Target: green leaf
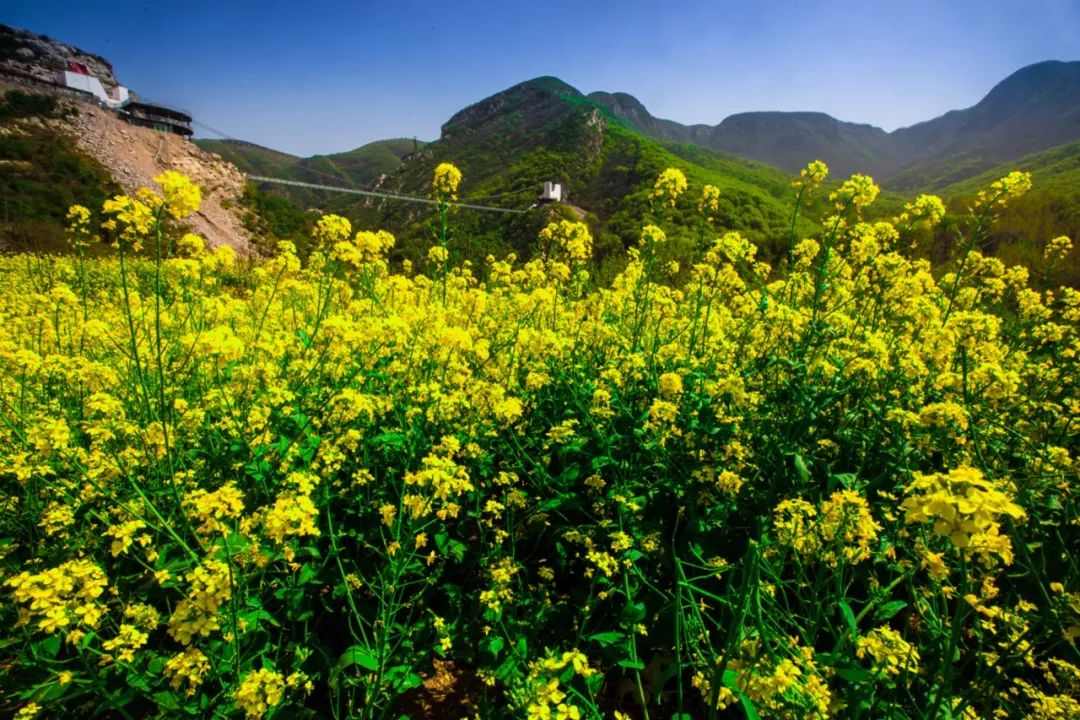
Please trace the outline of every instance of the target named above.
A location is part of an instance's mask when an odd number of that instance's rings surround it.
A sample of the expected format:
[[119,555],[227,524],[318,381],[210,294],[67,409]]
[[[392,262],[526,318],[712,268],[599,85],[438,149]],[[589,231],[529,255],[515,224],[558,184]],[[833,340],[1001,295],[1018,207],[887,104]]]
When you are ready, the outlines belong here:
[[841,668],[834,668],[835,674],[844,680],[853,684],[860,684],[868,681],[872,679],[873,675],[869,672],[863,669],[854,667],[845,667]]
[[851,633],[853,639],[858,637],[857,625],[854,612],[848,603],[844,600],[840,600],[838,605]]
[[506,643],[503,638],[499,636],[491,636],[486,643],[486,649],[496,658]]
[[810,472],[804,459],[798,452],[793,457],[795,470],[802,483],[809,483],[810,479]]
[[760,720],[760,716],[750,698],[745,694],[740,693],[738,696],[741,704],[747,717],[747,720]]
[[456,562],[460,562],[464,558],[467,547],[464,543],[450,537],[448,533],[444,532],[439,532],[435,537],[436,548],[440,554],[453,558]]
[[387,669],[385,677],[399,693],[403,693],[413,688],[420,686],[423,682],[423,678],[414,672],[410,666],[406,665],[397,665]]
[[581,476],[581,467],[578,465],[572,465],[564,470],[560,475],[559,479],[561,483],[569,484],[574,482]]
[[857,477],[854,473],[839,473],[831,475],[831,479],[839,484],[846,489],[851,489],[856,485]]
[[372,445],[389,447],[397,449],[401,449],[405,447],[407,437],[404,433],[398,432],[390,432],[386,433],[382,433],[371,438],[370,442]]
[[577,492],[567,492],[558,495],[545,501],[537,508],[537,512],[546,512],[554,510],[566,505],[580,505],[580,500]]
[[622,620],[625,624],[632,625],[639,623],[645,618],[646,613],[646,609],[643,602],[637,602],[626,606],[623,610],[622,616]]
[[617,665],[624,668],[634,670],[641,670],[645,669],[645,665],[639,660],[622,659],[617,662]]
[[517,661],[515,657],[509,655],[498,668],[494,671],[494,677],[499,680],[505,680],[515,674],[518,669]]
[[44,655],[49,658],[55,658],[59,651],[61,643],[61,637],[57,634],[52,634],[39,641],[34,644],[34,650],[36,654]]
[[339,672],[344,669],[353,665],[357,665],[366,670],[370,671],[374,671],[378,669],[378,659],[376,654],[371,650],[363,646],[355,645],[347,649],[340,657],[337,663],[336,668]]
[[310,583],[317,578],[317,570],[309,564],[306,564],[302,566],[299,576],[298,581],[301,585]]
[[624,634],[616,631],[611,631],[592,634],[587,639],[595,641],[605,648],[616,644],[623,639]]
[[612,464],[612,460],[606,456],[601,456],[597,457],[594,457],[590,462],[591,469],[595,472],[600,472],[603,468]]
[[900,600],[894,600],[883,605],[876,611],[875,616],[877,620],[885,621],[890,619],[907,606],[907,602]]

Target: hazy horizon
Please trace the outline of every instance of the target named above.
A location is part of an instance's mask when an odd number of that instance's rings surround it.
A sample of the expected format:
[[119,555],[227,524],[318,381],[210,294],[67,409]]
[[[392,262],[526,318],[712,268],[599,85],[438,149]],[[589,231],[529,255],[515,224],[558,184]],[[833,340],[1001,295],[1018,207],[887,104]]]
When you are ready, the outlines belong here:
[[687,3],[669,11],[644,2],[491,6],[477,2],[442,7],[408,0],[388,7],[328,2],[312,9],[282,2],[184,3],[167,7],[127,1],[92,7],[45,0],[17,3],[0,17],[0,22],[50,37],[108,58],[121,82],[149,99],[190,109],[197,121],[239,139],[302,156],[342,152],[390,136],[436,140],[441,124],[458,110],[513,85],[538,76],[553,75],[583,91],[625,92],[639,99],[654,116],[688,124],[717,124],[731,114],[758,111],[813,111],[891,131],[975,104],[996,84],[1020,68],[1040,61],[1080,59],[1080,2],[1052,0],[1032,5],[1009,0],[989,5],[968,0],[945,4],[922,0],[901,7],[859,6],[829,0],[767,4]]

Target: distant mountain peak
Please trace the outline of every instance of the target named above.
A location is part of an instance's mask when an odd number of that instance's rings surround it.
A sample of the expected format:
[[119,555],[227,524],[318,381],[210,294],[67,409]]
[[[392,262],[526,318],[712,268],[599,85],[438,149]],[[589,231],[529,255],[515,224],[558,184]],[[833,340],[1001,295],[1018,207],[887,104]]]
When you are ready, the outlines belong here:
[[1015,102],[1038,94],[1051,93],[1070,95],[1080,92],[1080,61],[1067,62],[1059,61],[1045,61],[1023,67],[996,84],[976,106]]
[[1049,60],[1023,67],[996,84],[978,104],[890,133],[870,124],[841,121],[821,111],[761,111],[732,114],[716,125],[687,125],[654,117],[636,97],[622,92],[593,92],[587,97],[636,130],[656,140],[692,143],[795,172],[814,159],[824,159],[837,177],[861,171],[904,188],[955,182],[1005,161],[1080,138],[1080,61]]
[[1080,62],[1045,61],[1023,67],[996,84],[977,104],[966,109],[951,111],[937,118],[895,131],[889,137],[911,160],[889,180],[895,187],[905,189],[941,187],[974,176],[999,164],[1069,142],[1080,139]]
[[1025,66],[1015,71],[999,83],[995,88],[1016,81],[1042,81],[1064,79],[1075,81],[1080,77],[1080,61],[1047,60]]
[[648,115],[648,111],[644,104],[634,96],[624,92],[615,92],[611,93],[602,91],[597,91],[589,94],[587,97],[613,110],[617,108],[626,111]]
[[511,92],[518,89],[531,89],[556,93],[563,93],[578,96],[583,95],[580,91],[559,78],[554,76],[540,76],[523,82],[510,88],[502,92]]
[[808,123],[814,123],[824,126],[844,125],[854,127],[860,127],[879,132],[884,134],[884,130],[868,123],[858,123],[840,120],[826,113],[818,111],[750,111],[729,115],[719,124],[744,122],[748,120],[774,122],[796,121]]
[[515,85],[468,106],[451,117],[442,127],[441,136],[442,140],[449,140],[461,133],[476,130],[492,122],[502,122],[509,114],[528,112],[528,118],[522,117],[522,123],[535,127],[566,111],[567,100],[575,101],[584,99],[584,95],[574,87],[554,76],[541,76]]

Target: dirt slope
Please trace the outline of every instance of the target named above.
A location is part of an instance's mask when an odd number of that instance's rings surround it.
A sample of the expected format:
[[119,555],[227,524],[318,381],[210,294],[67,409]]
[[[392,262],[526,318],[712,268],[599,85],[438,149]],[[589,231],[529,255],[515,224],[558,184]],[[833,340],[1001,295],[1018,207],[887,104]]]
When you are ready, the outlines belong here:
[[[246,255],[252,252],[249,232],[245,230],[240,220],[241,200],[245,179],[239,170],[216,154],[202,150],[194,143],[178,136],[128,124],[109,111],[87,102],[72,99],[63,94],[63,103],[75,109],[78,113],[69,118],[41,120],[72,135],[80,149],[99,161],[126,192],[133,192],[141,187],[156,187],[152,179],[165,170],[174,170],[189,175],[203,190],[203,200],[200,212],[187,219],[192,231],[204,236],[210,248],[225,244]],[[25,92],[49,92],[39,86],[29,87],[0,77],[0,96],[10,89]]]
[[174,170],[188,176],[203,189],[203,200],[200,212],[186,220],[192,230],[205,238],[211,247],[227,244],[243,254],[251,252],[250,235],[243,227],[239,218],[239,202],[244,188],[244,176],[235,166],[222,160],[219,156],[202,150],[193,143],[179,136],[130,125],[116,117],[113,113],[86,103],[73,103],[80,113],[67,121],[80,147],[100,161],[127,192],[146,186],[154,187],[153,178],[165,170]]

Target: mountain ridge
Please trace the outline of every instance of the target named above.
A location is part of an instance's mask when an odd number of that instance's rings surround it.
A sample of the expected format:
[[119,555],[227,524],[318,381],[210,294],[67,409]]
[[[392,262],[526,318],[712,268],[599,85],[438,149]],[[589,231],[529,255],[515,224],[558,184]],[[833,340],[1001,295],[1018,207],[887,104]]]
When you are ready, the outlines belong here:
[[[732,114],[716,125],[688,125],[652,116],[641,102],[627,93],[593,92],[588,96],[616,116],[653,139],[689,142],[773,165],[794,173],[812,159],[824,159],[838,176],[861,171],[889,183],[902,190],[917,187],[927,173],[948,185],[1003,162],[1080,138],[1080,61],[1049,60],[1022,67],[995,85],[979,102],[968,108],[951,110],[938,117],[888,132],[869,124],[843,121],[817,111],[760,111]],[[968,167],[950,176],[946,166],[962,162]]]
[[[588,105],[598,109],[612,120],[661,143],[685,143],[764,164],[795,174],[811,160],[820,159],[828,163],[834,177],[845,177],[857,172],[870,175],[884,185],[904,192],[942,187],[962,181],[1002,163],[1080,139],[1080,61],[1049,60],[1020,68],[993,86],[979,102],[967,108],[951,110],[934,118],[888,132],[872,124],[840,120],[820,111],[754,111],[731,114],[716,125],[682,123],[653,116],[639,99],[625,92],[596,91],[586,94],[555,76],[541,76],[527,80],[471,104],[453,114],[440,128],[440,142],[451,142],[461,133],[478,132],[473,121],[500,112],[517,113],[514,121],[519,128],[536,129],[566,110],[566,106]],[[338,180],[349,184],[373,182],[371,174],[355,176],[345,172]],[[319,165],[315,158],[338,158],[346,152],[297,160],[298,167]],[[396,169],[393,161],[382,164],[385,175]],[[321,169],[323,181],[333,175]]]
[[[715,126],[687,126],[652,116],[642,102],[627,93],[584,93],[552,75],[524,81],[464,107],[443,123],[438,140],[402,158],[398,167],[373,181],[371,186],[401,194],[428,195],[431,172],[439,162],[455,162],[464,173],[461,197],[480,203],[490,197],[523,208],[544,180],[563,183],[564,195],[596,230],[600,255],[628,242],[647,215],[650,183],[665,165],[681,167],[696,188],[707,182],[720,185],[731,195],[719,221],[760,241],[785,235],[780,223],[791,173],[811,159],[825,158],[835,179],[861,171],[892,188],[939,189],[1026,155],[1032,143],[1001,143],[1001,136],[1021,132],[1025,110],[1043,124],[1068,114],[1074,103],[1069,89],[1080,84],[1080,63],[1049,62],[1023,68],[996,85],[978,104],[890,133],[870,124],[845,122],[819,112],[759,112],[734,114]],[[348,214],[367,225],[385,227],[405,239],[396,252],[416,261],[430,234],[422,225],[420,206],[399,206],[369,199],[323,195],[306,205]],[[497,223],[486,228],[467,220],[462,230],[496,253],[522,249],[517,241],[499,239],[535,236],[533,229]],[[887,214],[903,205],[898,194],[883,193],[878,210]],[[1070,137],[1069,125],[1057,132],[1039,135],[1033,153],[1046,138]],[[1064,97],[1066,113],[1050,110]],[[920,160],[920,150],[942,155]],[[326,182],[329,172],[315,181]]]
[[[534,254],[536,233],[552,218],[584,219],[592,229],[599,278],[610,277],[625,258],[624,248],[635,242],[643,224],[653,221],[652,185],[667,166],[683,169],[696,193],[708,182],[722,189],[716,229],[738,230],[754,240],[771,246],[790,226],[788,202],[790,176],[777,169],[691,145],[656,142],[620,123],[597,103],[556,77],[542,76],[515,85],[463,108],[443,124],[439,139],[408,158],[397,171],[380,180],[374,187],[391,193],[423,197],[430,195],[432,171],[440,162],[453,162],[463,174],[458,197],[474,203],[520,209],[534,203],[544,180],[562,184],[563,202],[524,214],[496,215],[476,211],[455,213],[455,236],[464,240],[451,250],[474,262],[515,251],[520,258]],[[430,209],[419,205],[342,197],[332,209],[350,216],[356,224],[390,230],[399,239],[393,255],[422,265],[431,240]],[[665,251],[674,259],[694,256],[700,220],[693,202],[664,212],[670,238]]]

